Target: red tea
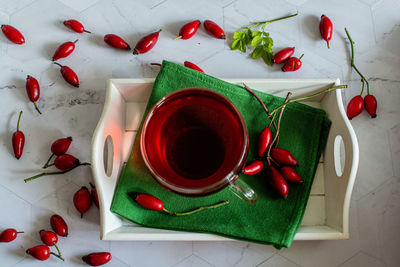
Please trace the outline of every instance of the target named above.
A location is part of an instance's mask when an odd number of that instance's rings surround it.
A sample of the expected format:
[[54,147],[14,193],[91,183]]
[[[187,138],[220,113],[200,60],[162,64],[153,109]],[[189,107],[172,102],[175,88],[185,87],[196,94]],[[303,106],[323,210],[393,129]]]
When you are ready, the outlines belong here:
[[[166,141],[166,154],[167,160],[176,173],[183,177],[190,179],[201,179],[207,177],[216,172],[223,162],[225,155],[225,149],[222,138],[210,128],[204,125],[193,125],[187,124],[187,126],[183,128],[181,132],[171,138],[171,140]],[[176,123],[182,123],[182,120],[186,120],[187,116],[177,119]]]
[[246,130],[242,120],[235,107],[224,97],[209,90],[187,89],[171,95],[157,105],[146,120],[143,139],[147,161],[155,177],[162,180],[162,184],[166,183],[173,187],[192,189],[203,188],[218,184],[236,168],[244,163],[244,148],[247,141]]

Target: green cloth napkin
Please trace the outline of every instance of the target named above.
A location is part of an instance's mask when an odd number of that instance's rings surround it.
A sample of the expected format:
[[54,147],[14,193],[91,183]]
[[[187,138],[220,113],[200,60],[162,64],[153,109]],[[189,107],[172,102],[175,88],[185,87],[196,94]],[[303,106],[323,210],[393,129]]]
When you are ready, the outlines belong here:
[[[314,108],[298,103],[291,103],[285,110],[281,125],[281,132],[279,140],[279,147],[289,149],[299,162],[298,172],[304,180],[304,184],[289,184],[289,196],[285,201],[281,198],[270,188],[265,170],[257,175],[251,176],[240,175],[240,177],[254,189],[258,195],[258,199],[255,204],[251,205],[238,198],[227,188],[208,196],[200,197],[189,197],[181,196],[166,190],[157,183],[147,169],[141,157],[139,139],[141,126],[135,139],[132,152],[118,182],[111,207],[111,211],[133,222],[149,227],[180,230],[184,231],[212,233],[232,238],[266,244],[271,244],[278,248],[289,247],[301,223],[309,196],[311,187],[318,162],[326,142],[331,123],[323,110]],[[262,129],[266,127],[267,117],[260,104],[243,88],[165,60],[156,79],[145,113],[160,99],[167,94],[178,89],[188,87],[204,87],[221,93],[229,98],[236,106],[242,114],[247,126],[250,138],[250,149],[248,157],[248,163],[256,158],[258,136]],[[230,199],[230,204],[218,208],[203,211],[187,216],[168,216],[161,212],[146,210],[134,202],[127,194],[133,191],[147,193],[156,196],[163,201],[166,208],[171,211],[180,212]],[[282,98],[263,93],[257,93],[270,110],[284,102]]]

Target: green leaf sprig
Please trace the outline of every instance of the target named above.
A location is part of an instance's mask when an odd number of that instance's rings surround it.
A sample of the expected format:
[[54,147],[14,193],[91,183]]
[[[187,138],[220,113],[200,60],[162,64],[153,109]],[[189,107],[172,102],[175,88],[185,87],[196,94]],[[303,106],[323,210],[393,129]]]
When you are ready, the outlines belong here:
[[[234,40],[231,46],[231,50],[239,50],[244,53],[246,52],[248,46],[254,47],[252,54],[252,59],[258,59],[261,57],[267,65],[273,65],[272,56],[273,58],[272,52],[273,40],[265,30],[266,26],[270,23],[289,18],[293,17],[298,15],[298,13],[272,20],[258,22],[249,27],[244,27],[240,30],[234,32],[233,38]],[[252,29],[256,28],[258,26],[258,30],[253,31]]]

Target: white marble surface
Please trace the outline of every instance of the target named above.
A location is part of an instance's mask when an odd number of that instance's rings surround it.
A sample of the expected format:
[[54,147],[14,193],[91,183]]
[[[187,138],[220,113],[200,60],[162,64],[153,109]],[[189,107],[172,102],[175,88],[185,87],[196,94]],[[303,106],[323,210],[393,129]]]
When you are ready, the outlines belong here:
[[[11,24],[22,31],[27,43],[22,46],[13,45],[0,33],[0,136],[2,146],[0,150],[0,230],[11,226],[27,232],[12,243],[0,245],[0,266],[83,266],[80,257],[86,253],[98,250],[112,251],[113,259],[107,266],[342,266],[399,266],[400,225],[400,48],[400,0],[353,0],[341,1],[287,0],[256,1],[236,0],[203,1],[187,0],[114,1],[96,0],[0,0],[0,24]],[[72,204],[73,193],[92,179],[89,168],[81,168],[62,176],[45,178],[24,185],[23,178],[38,171],[42,163],[47,159],[51,142],[59,137],[71,135],[74,139],[70,152],[83,160],[89,160],[91,136],[101,113],[105,92],[105,81],[112,77],[155,77],[158,69],[147,64],[165,59],[181,63],[185,60],[193,61],[208,73],[217,77],[338,77],[350,86],[344,93],[345,103],[360,90],[359,78],[349,67],[349,51],[343,28],[347,26],[356,42],[356,63],[369,79],[371,87],[379,102],[378,117],[372,121],[365,113],[352,120],[360,144],[360,164],[351,204],[351,239],[344,241],[312,241],[294,242],[291,248],[278,251],[269,246],[238,242],[113,242],[99,240],[99,214],[94,206],[81,221]],[[277,66],[267,67],[260,61],[254,61],[237,51],[230,51],[231,33],[250,22],[282,16],[297,11],[299,16],[290,20],[270,25],[269,29],[275,42],[275,47],[296,46],[296,55],[305,54],[302,70],[292,73],[282,73]],[[25,255],[25,249],[39,242],[38,230],[49,227],[48,217],[55,212],[62,214],[69,224],[71,235],[67,238],[60,238],[59,244],[67,261],[63,263],[54,258],[42,263]],[[103,34],[112,33],[121,35],[132,45],[144,34],[160,28],[164,30],[155,49],[144,55],[136,56],[107,47],[102,40]],[[182,23],[194,19],[211,19],[223,26],[229,37],[226,42],[209,38],[202,28],[195,37],[186,41],[172,41]],[[76,50],[69,58],[60,61],[76,70],[81,80],[81,86],[78,90],[66,84],[59,75],[59,70],[48,60],[59,43],[79,38]],[[21,125],[27,139],[24,154],[18,162],[12,155],[11,138],[20,109],[24,110]],[[39,106],[44,114],[40,117],[27,100],[24,83],[27,74],[38,77],[42,90]],[[330,51],[319,37],[318,18],[323,12],[333,20],[335,28]],[[60,22],[69,18],[77,18],[95,33],[91,35],[79,35],[63,27]]]

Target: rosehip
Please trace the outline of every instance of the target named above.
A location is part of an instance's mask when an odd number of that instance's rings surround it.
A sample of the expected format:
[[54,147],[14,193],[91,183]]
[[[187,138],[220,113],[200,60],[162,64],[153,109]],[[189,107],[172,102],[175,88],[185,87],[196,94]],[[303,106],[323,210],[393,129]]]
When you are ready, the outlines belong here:
[[269,182],[272,187],[279,195],[285,199],[287,198],[289,191],[288,185],[282,176],[276,168],[272,166],[269,166],[268,171],[268,178]]
[[273,57],[273,61],[275,64],[279,64],[284,62],[294,54],[295,48],[293,47],[289,48],[285,48],[276,53]]
[[263,129],[259,136],[258,143],[258,155],[260,158],[264,157],[265,154],[270,144],[272,139],[272,135],[270,130],[268,127]]
[[40,233],[40,237],[43,243],[48,246],[52,246],[56,243],[58,242],[58,238],[56,234],[53,232],[52,231],[40,230],[39,235]]
[[136,45],[133,52],[134,55],[141,54],[145,53],[149,51],[154,47],[157,42],[159,35],[159,34],[162,30],[160,29],[159,31],[155,32],[143,37],[139,41]]
[[179,36],[174,39],[181,39],[179,38],[186,39],[190,39],[197,31],[200,25],[200,20],[196,20],[191,22],[190,22],[182,26],[179,33]]
[[92,253],[82,257],[82,260],[86,263],[91,266],[99,266],[108,263],[112,258],[111,254],[108,252],[95,252],[97,253]]
[[1,28],[4,35],[12,42],[16,44],[21,45],[25,43],[25,40],[23,35],[15,28],[9,25],[1,25]]
[[60,45],[56,50],[53,56],[52,60],[55,61],[61,58],[63,58],[67,57],[73,52],[75,48],[75,44],[78,40],[78,39],[73,42],[66,42]]
[[322,14],[319,27],[322,38],[327,42],[327,45],[328,49],[330,48],[329,43],[332,37],[333,27],[333,25],[331,21],[327,16],[323,15]]
[[68,227],[66,223],[63,218],[59,215],[55,214],[56,215],[51,216],[50,221],[51,226],[55,233],[60,236],[66,237],[68,234]]
[[83,186],[85,187],[81,187],[74,195],[73,200],[74,205],[77,210],[77,211],[81,213],[81,218],[82,218],[84,213],[88,211],[92,203],[92,200],[91,195],[87,187]]
[[125,41],[120,37],[114,34],[108,34],[104,36],[104,42],[108,44],[110,46],[118,49],[127,50],[131,50],[131,49],[127,42]]
[[16,239],[18,234],[19,233],[25,233],[23,232],[17,232],[17,230],[12,228],[11,228],[3,230],[0,234],[0,242],[10,242]]
[[290,57],[286,62],[282,68],[283,73],[284,72],[288,72],[297,71],[302,65],[301,59],[303,56],[303,54],[300,58],[294,57]]
[[199,67],[193,63],[188,61],[185,61],[184,64],[185,67],[198,71],[204,73],[204,71]]
[[375,118],[376,116],[377,105],[377,101],[375,97],[375,96],[369,94],[365,96],[364,99],[365,108],[369,114],[370,114],[371,118]]
[[143,193],[131,193],[130,196],[139,204],[143,207],[147,209],[152,210],[159,211],[164,209],[164,205],[162,201],[156,197],[152,195]]
[[50,250],[48,246],[43,245],[40,245],[33,247],[26,250],[26,253],[32,256],[37,259],[42,261],[47,260],[50,256]]
[[280,170],[282,174],[285,179],[286,180],[290,182],[298,183],[302,183],[303,181],[302,179],[296,171],[292,168],[288,166],[284,166],[280,168]]
[[58,156],[66,153],[72,141],[72,137],[68,137],[66,138],[62,138],[55,141],[53,143],[51,147],[51,151],[53,154]]
[[29,98],[32,103],[33,101],[36,110],[37,110],[39,114],[42,114],[38,107],[36,103],[40,96],[40,87],[38,81],[33,77],[29,75],[28,74],[26,81],[26,90]]
[[290,151],[280,148],[272,148],[270,154],[272,158],[272,159],[281,164],[294,166],[298,165],[298,161],[296,159],[290,152]]
[[84,26],[78,21],[76,20],[70,19],[72,20],[65,20],[63,23],[65,26],[78,33],[84,33],[82,32],[90,33],[92,32],[85,30]]
[[359,115],[362,111],[364,107],[364,101],[363,99],[359,94],[351,99],[347,106],[347,115],[350,120],[355,117]]
[[12,143],[15,157],[18,159],[22,156],[24,146],[25,142],[25,137],[23,132],[19,130],[19,126],[21,117],[23,112],[21,110],[20,112],[17,124],[17,131],[13,133],[12,139]]
[[77,75],[70,67],[66,66],[64,66],[56,62],[53,63],[61,67],[60,72],[65,81],[72,85],[73,86],[78,88],[79,86],[79,79]]
[[214,22],[210,20],[205,20],[203,24],[204,26],[204,27],[209,34],[214,36],[215,37],[219,39],[226,39],[225,33],[221,27],[220,27]]
[[76,167],[76,166],[80,165],[80,160],[71,155],[67,154],[62,154],[64,155],[57,156],[55,160],[54,159],[54,164],[56,168],[62,171],[65,171],[70,170]]
[[242,172],[246,175],[254,175],[258,173],[262,170],[263,166],[263,162],[260,160],[256,160],[245,166],[245,167]]

